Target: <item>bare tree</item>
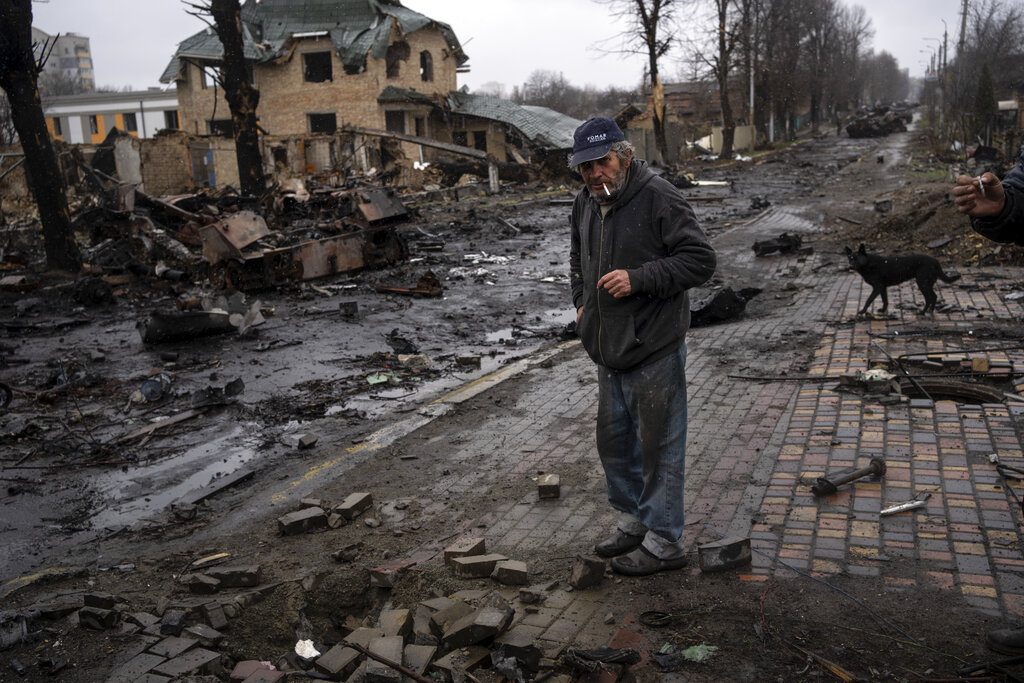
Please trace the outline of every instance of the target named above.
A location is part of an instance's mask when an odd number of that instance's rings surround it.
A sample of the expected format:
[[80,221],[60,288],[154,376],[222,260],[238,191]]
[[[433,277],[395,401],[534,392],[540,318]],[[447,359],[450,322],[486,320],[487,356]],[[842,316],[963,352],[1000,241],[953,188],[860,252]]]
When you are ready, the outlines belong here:
[[733,154],[736,123],[730,95],[730,80],[734,73],[739,61],[736,51],[743,39],[748,37],[744,30],[749,26],[748,16],[752,10],[751,0],[713,0],[715,27],[714,52],[703,58],[710,68],[718,86],[722,120],[722,146],[718,157],[722,159],[730,159]]
[[40,73],[38,80],[38,85],[41,95],[45,97],[50,97],[79,94],[88,91],[79,76],[60,70],[45,70]]
[[64,183],[45,122],[37,81],[48,50],[43,50],[40,62],[35,57],[31,35],[32,13],[31,0],[6,0],[0,4],[0,87],[5,92],[10,105],[12,122],[22,146],[29,188],[38,207],[43,233],[47,264],[52,268],[76,272],[80,266],[80,256],[73,234]]
[[665,105],[664,86],[660,77],[659,61],[669,52],[676,40],[675,12],[682,3],[678,0],[594,0],[609,7],[611,15],[625,26],[619,37],[621,41],[620,48],[612,52],[646,55],[647,61],[647,76],[651,86],[654,112],[653,123],[657,148],[663,162],[668,160],[668,151],[665,130]]
[[210,0],[206,2],[190,2],[186,0],[185,4],[192,9],[189,13],[202,18],[217,32],[223,46],[223,58],[220,73],[225,96],[231,111],[241,189],[244,195],[260,196],[267,190],[259,141],[259,132],[256,112],[260,97],[259,92],[252,83],[250,68],[244,57],[243,32],[239,0]]
[[17,134],[14,127],[12,113],[8,99],[5,94],[0,100],[0,147],[10,146],[17,142]]

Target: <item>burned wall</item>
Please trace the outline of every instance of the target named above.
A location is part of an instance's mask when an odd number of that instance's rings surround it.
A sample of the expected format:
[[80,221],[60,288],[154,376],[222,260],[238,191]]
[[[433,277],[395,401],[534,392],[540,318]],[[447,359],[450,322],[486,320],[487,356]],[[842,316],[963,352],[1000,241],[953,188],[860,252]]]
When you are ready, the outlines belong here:
[[189,146],[190,136],[181,132],[170,132],[141,142],[142,177],[147,193],[157,195],[180,194],[194,187]]

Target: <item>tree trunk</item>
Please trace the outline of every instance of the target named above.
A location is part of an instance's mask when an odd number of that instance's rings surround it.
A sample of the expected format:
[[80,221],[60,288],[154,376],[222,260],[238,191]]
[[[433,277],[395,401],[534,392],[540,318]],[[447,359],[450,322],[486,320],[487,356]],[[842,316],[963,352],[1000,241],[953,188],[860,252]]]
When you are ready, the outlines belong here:
[[719,154],[719,159],[732,159],[735,131],[735,120],[730,101],[728,89],[728,80],[731,68],[731,57],[732,50],[727,41],[728,0],[717,0],[718,17],[719,21],[718,32],[718,55],[717,76],[723,125],[722,130],[722,147]]
[[259,141],[256,110],[260,99],[259,91],[252,85],[244,56],[240,5],[238,0],[212,0],[210,11],[215,22],[216,30],[224,48],[224,56],[221,75],[225,96],[232,114],[233,132],[242,194],[250,196],[260,196],[266,191],[266,183]]
[[47,265],[51,268],[75,272],[80,269],[80,256],[72,229],[64,182],[46,126],[37,85],[38,69],[32,49],[31,30],[32,15],[31,0],[8,0],[0,5],[0,86],[6,93],[10,106],[13,125],[18,135],[25,157],[26,174],[29,188],[37,205],[42,226]]

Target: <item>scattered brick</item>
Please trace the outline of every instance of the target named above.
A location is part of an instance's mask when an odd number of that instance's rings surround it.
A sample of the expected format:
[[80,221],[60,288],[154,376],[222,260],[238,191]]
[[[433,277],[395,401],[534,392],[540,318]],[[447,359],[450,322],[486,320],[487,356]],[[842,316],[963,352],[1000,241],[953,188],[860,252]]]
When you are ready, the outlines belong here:
[[556,499],[560,497],[560,476],[557,474],[544,474],[539,477],[537,485],[538,495],[539,499]]
[[452,605],[433,614],[431,618],[431,629],[439,638],[442,637],[450,625],[474,611],[473,607],[466,603],[461,601],[453,601]]
[[318,443],[318,438],[315,434],[306,433],[299,437],[297,444],[298,449],[309,449],[314,447]]
[[438,648],[429,645],[410,644],[405,647],[403,652],[402,665],[420,675],[424,675],[435,655]]
[[198,641],[192,638],[172,636],[163,639],[147,648],[149,652],[169,659],[176,657],[195,646],[198,645]]
[[201,648],[189,651],[173,659],[167,661],[153,668],[153,672],[169,676],[174,678],[186,675],[198,671],[205,674],[207,668],[219,660],[220,655],[215,652]]
[[378,627],[387,636],[393,636],[398,635],[404,638],[411,633],[413,624],[411,611],[407,609],[396,609],[394,610],[383,610],[380,614],[378,621]]
[[605,562],[601,558],[582,556],[576,556],[569,580],[569,584],[574,588],[579,589],[586,589],[597,585],[601,583],[604,577],[605,571]]
[[357,517],[372,506],[373,502],[372,495],[366,492],[351,493],[338,505],[332,510],[350,521]]
[[176,636],[181,634],[185,624],[186,615],[185,611],[178,609],[171,609],[166,611],[160,621],[159,632],[162,635],[171,635]]
[[[403,656],[404,644],[401,636],[386,636],[372,641],[368,647],[369,651],[394,663],[401,663]],[[373,659],[368,659],[366,663],[366,683],[399,683],[402,679],[402,674],[395,669],[383,663]]]
[[525,585],[529,583],[529,575],[528,568],[525,562],[514,560],[504,560],[496,564],[493,574],[493,577],[500,583],[508,585]]
[[507,629],[513,619],[514,613],[510,608],[504,610],[492,607],[485,607],[468,614],[450,625],[446,630],[442,640],[445,646],[450,649],[465,647],[480,643],[498,635]]
[[349,677],[358,666],[362,655],[354,649],[338,643],[315,661],[314,666],[317,671],[336,680],[342,680]]
[[296,535],[327,527],[327,516],[322,508],[307,508],[302,510],[286,514],[277,519],[279,531],[282,535]]
[[227,566],[211,568],[206,571],[207,575],[219,581],[223,588],[256,587],[261,583],[261,567],[258,565],[239,565],[237,566]]
[[213,629],[222,630],[227,627],[228,621],[223,608],[219,602],[212,602],[203,605],[202,609],[207,622]]
[[363,627],[353,631],[344,638],[344,643],[355,644],[365,648],[369,647],[369,645],[373,640],[384,637],[383,631],[376,628],[367,628]]
[[220,589],[221,583],[218,579],[205,574],[190,574],[183,577],[183,581],[188,587],[190,592],[194,594],[214,594]]
[[482,555],[486,553],[486,546],[485,539],[481,538],[466,538],[458,541],[447,547],[443,552],[444,563],[450,566],[455,558],[469,556]]
[[104,610],[113,610],[118,602],[114,596],[106,593],[88,593],[83,596],[83,605],[87,607],[92,607]]
[[462,672],[471,672],[478,668],[485,662],[490,662],[490,649],[482,646],[473,646],[466,648],[458,649],[435,661],[431,666],[444,672],[449,680],[459,680]]
[[506,560],[505,556],[498,554],[489,554],[485,555],[481,555],[461,557],[457,557],[452,560],[452,566],[456,575],[462,578],[485,578],[490,576],[498,562]]
[[119,614],[113,610],[109,610],[92,607],[83,607],[78,612],[79,625],[96,630],[104,630],[113,628],[117,625],[119,618]]
[[205,624],[197,624],[186,628],[183,632],[187,637],[194,638],[204,647],[216,647],[224,639],[224,634],[217,630]]
[[543,654],[541,650],[536,644],[533,636],[527,629],[520,625],[498,636],[495,640],[492,647],[496,651],[507,657],[514,657],[523,668],[536,672],[539,668]]

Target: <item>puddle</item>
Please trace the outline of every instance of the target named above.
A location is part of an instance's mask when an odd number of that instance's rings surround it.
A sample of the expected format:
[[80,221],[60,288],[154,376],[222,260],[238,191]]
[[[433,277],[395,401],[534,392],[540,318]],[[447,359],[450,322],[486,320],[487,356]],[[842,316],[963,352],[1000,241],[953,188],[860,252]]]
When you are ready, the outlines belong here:
[[517,328],[509,327],[490,332],[484,336],[487,343],[501,343],[524,338],[514,336],[513,329],[526,330],[525,338],[532,338],[538,331],[548,329],[554,326],[563,327],[571,322],[575,321],[575,309],[570,308],[548,309],[539,315],[540,320],[533,320]]
[[93,488],[102,500],[109,501],[109,506],[90,518],[94,528],[115,528],[131,524],[155,512],[159,512],[186,493],[211,483],[215,477],[230,474],[256,457],[255,450],[242,435],[254,429],[259,425],[248,423],[235,426],[221,436],[190,449],[178,456],[149,465],[130,467],[127,472],[119,470],[100,475],[92,482]]

